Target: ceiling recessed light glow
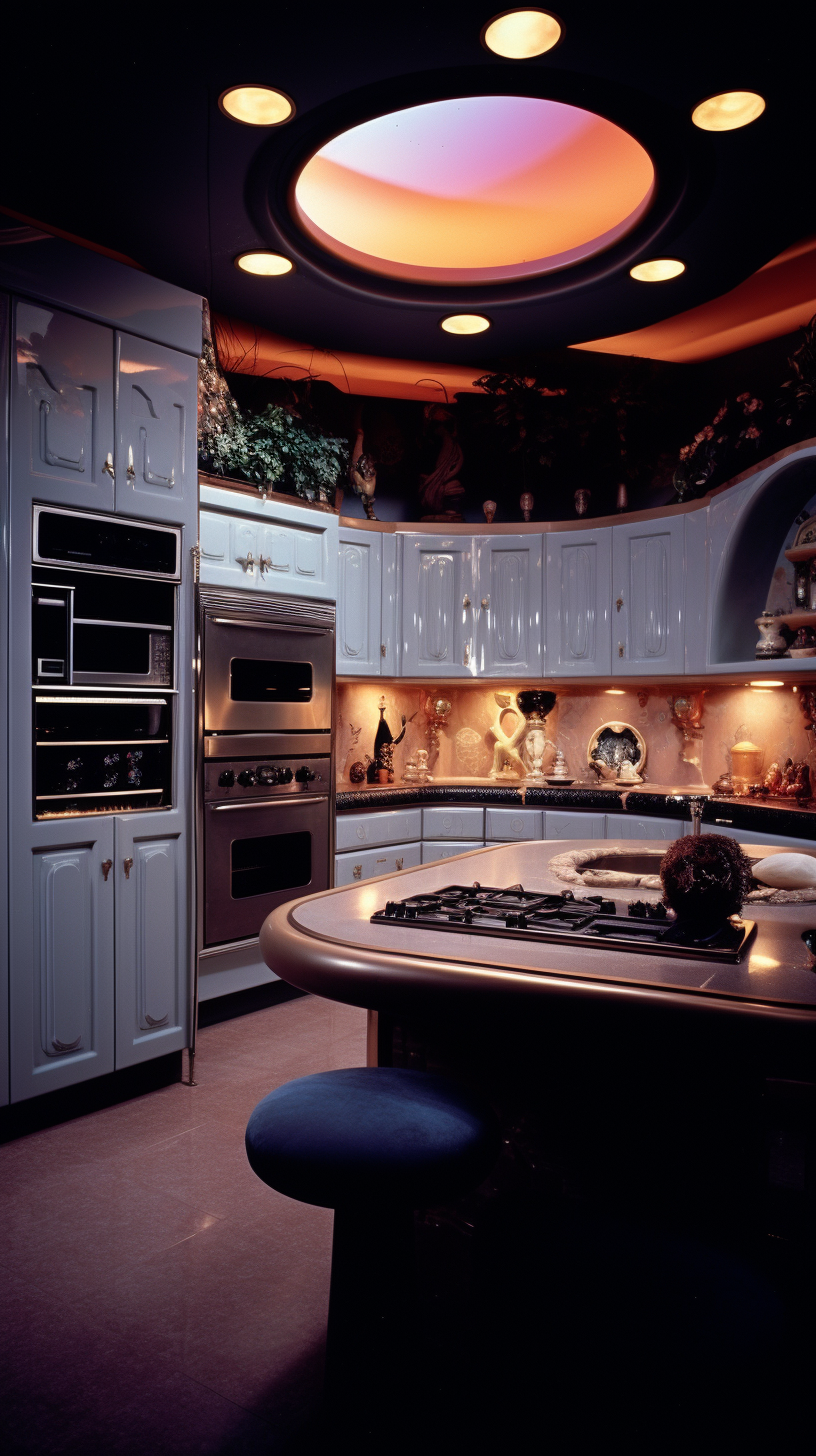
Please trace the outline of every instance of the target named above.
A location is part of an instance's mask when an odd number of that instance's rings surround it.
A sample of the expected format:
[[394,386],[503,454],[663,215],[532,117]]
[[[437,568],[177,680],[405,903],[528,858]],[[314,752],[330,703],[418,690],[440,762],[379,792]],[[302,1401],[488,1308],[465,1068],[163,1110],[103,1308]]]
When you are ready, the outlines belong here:
[[685,264],[675,259],[653,259],[636,265],[630,269],[630,276],[637,281],[652,282],[666,281],[682,274],[685,270]]
[[761,689],[781,687],[785,686],[784,681],[778,680],[763,679],[749,682],[751,687],[757,689]]
[[554,15],[540,9],[520,9],[498,15],[485,25],[482,35],[483,45],[494,53],[509,59],[526,59],[543,54],[556,46],[562,36],[562,26]]
[[717,132],[728,131],[746,126],[755,120],[764,112],[766,103],[759,94],[748,91],[732,91],[713,96],[700,103],[692,112],[692,120],[695,125],[704,130]]
[[227,89],[219,99],[219,106],[226,115],[246,125],[270,127],[279,125],[291,119],[295,111],[294,103],[285,93],[265,86],[240,85]]
[[615,244],[638,224],[652,203],[655,183],[654,162],[638,140],[612,121],[584,108],[545,98],[514,95],[480,95],[430,102],[377,116],[329,139],[306,162],[295,181],[293,211],[300,225],[315,243],[350,265],[393,278],[437,285],[470,285],[535,277],[580,263]]
[[440,323],[441,328],[448,333],[456,335],[471,335],[483,332],[490,327],[490,320],[483,316],[474,314],[458,314],[445,317]]
[[256,275],[269,277],[276,276],[282,276],[293,271],[294,265],[290,259],[278,254],[258,251],[243,254],[235,259],[236,266],[242,271]]

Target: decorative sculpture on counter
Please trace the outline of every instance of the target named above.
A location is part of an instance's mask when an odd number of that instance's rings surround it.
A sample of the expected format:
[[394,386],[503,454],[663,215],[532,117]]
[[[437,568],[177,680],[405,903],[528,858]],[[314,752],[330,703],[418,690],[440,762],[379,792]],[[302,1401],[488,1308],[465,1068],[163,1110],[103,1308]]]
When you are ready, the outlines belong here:
[[800,689],[799,696],[799,702],[804,718],[804,725],[806,733],[811,734],[816,732],[816,688],[805,687]]
[[758,783],[761,772],[763,753],[763,749],[750,741],[746,740],[733,745],[731,749],[731,771],[735,786],[739,793],[743,793],[753,784]]
[[426,692],[421,707],[427,721],[427,739],[429,747],[429,759],[431,767],[435,766],[439,753],[439,729],[446,727],[448,718],[452,710],[452,703],[446,698]]
[[530,522],[534,505],[534,496],[529,492],[525,491],[520,498],[519,503],[525,522]]
[[550,772],[547,776],[547,783],[552,786],[556,786],[560,785],[565,787],[574,783],[574,779],[570,776],[565,757],[560,747],[556,752],[555,760]]
[[574,500],[576,515],[581,516],[587,514],[589,507],[591,496],[591,492],[585,488],[578,488],[574,494]]
[[358,415],[355,444],[348,467],[348,478],[353,490],[361,499],[367,519],[376,520],[373,507],[376,489],[376,467],[372,457],[364,453],[363,445],[364,435],[361,421]]
[[439,404],[425,405],[424,413],[426,422],[430,425],[434,425],[441,442],[436,464],[434,471],[420,477],[419,495],[423,521],[460,522],[463,518],[460,511],[444,507],[448,501],[457,499],[465,494],[458,477],[465,459],[457,438],[455,415],[450,407]]
[[557,696],[553,692],[530,688],[517,694],[516,703],[526,719],[526,729],[523,741],[522,755],[528,782],[542,784],[546,782],[545,756],[551,763],[555,756],[555,746],[547,736],[544,720],[554,707]]
[[494,518],[496,513],[497,506],[495,501],[489,500],[483,502],[482,508],[488,525],[492,524]]
[[374,746],[374,759],[370,761],[367,776],[369,782],[394,782],[393,763],[393,748],[404,739],[406,728],[406,715],[401,715],[401,732],[394,738],[384,716],[386,705],[385,697],[381,696],[378,703],[380,719],[376,732]]
[[702,774],[700,752],[689,752],[693,745],[701,740],[703,731],[702,720],[704,691],[680,696],[674,696],[669,699],[672,717],[671,721],[683,734],[683,745],[680,756],[681,761],[694,767]]
[[774,797],[806,800],[811,798],[810,771],[807,762],[803,761],[797,763],[788,757],[782,769],[777,761],[771,765],[761,785],[754,784],[748,787],[748,794],[753,797]]
[[[587,748],[589,766],[601,779],[626,783],[642,781],[640,776],[646,760],[646,743],[639,731],[631,725],[620,722],[609,722],[600,726],[592,735]],[[624,762],[628,762],[635,774],[634,778],[621,775]],[[626,770],[626,774],[631,774],[631,770]]]
[[406,761],[402,776],[402,782],[408,784],[424,784],[433,780],[433,776],[428,770],[428,750],[420,749]]
[[354,784],[360,784],[366,779],[367,773],[367,768],[373,761],[367,754],[365,762],[358,761],[353,763],[349,768],[348,775],[350,782]]
[[[523,778],[526,772],[525,765],[517,748],[527,732],[527,722],[518,708],[513,704],[511,693],[496,692],[493,697],[499,708],[496,717],[487,732],[495,739],[493,754],[493,764],[488,775],[492,779],[504,777]],[[508,711],[514,713],[517,720],[512,733],[506,733],[502,723],[503,716]]]

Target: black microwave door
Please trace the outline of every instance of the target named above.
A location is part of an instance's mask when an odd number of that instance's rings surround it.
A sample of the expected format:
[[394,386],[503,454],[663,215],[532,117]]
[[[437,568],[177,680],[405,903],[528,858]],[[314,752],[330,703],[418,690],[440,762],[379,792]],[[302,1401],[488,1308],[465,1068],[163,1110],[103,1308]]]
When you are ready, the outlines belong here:
[[329,888],[329,801],[321,798],[296,801],[282,799],[269,802],[210,804],[205,805],[205,890],[204,939],[207,946],[258,936],[265,917],[279,904]]
[[204,706],[205,732],[281,732],[330,730],[334,663],[334,633],[308,628],[222,621],[207,618],[205,626],[204,651]]

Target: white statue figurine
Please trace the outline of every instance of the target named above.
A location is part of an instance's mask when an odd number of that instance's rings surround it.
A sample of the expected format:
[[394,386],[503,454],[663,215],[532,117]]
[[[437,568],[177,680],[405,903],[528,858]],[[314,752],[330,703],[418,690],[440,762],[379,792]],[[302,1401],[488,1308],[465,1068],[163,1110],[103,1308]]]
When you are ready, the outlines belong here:
[[[493,764],[488,777],[495,778],[511,776],[521,778],[525,777],[526,769],[517,747],[527,732],[527,721],[512,700],[510,694],[496,692],[494,696],[499,710],[488,731],[495,740],[493,754]],[[515,714],[517,720],[512,732],[508,736],[502,725],[503,714],[508,710]]]

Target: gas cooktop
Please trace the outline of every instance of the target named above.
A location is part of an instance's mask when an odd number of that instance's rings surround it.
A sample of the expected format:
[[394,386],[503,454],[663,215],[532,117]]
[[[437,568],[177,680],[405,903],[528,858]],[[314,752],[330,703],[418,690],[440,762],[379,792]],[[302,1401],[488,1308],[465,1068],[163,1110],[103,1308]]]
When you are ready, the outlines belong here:
[[739,961],[755,930],[755,921],[728,920],[710,936],[701,939],[668,915],[663,904],[634,901],[619,915],[615,901],[599,895],[576,899],[572,892],[546,893],[525,890],[518,884],[505,889],[484,887],[475,882],[471,887],[452,885],[433,894],[419,894],[400,901],[388,901],[383,909],[370,917],[373,924],[397,923],[423,929],[615,949],[657,955],[733,963]]

